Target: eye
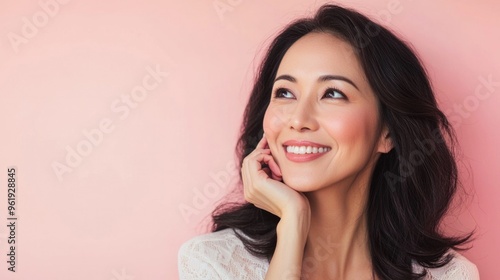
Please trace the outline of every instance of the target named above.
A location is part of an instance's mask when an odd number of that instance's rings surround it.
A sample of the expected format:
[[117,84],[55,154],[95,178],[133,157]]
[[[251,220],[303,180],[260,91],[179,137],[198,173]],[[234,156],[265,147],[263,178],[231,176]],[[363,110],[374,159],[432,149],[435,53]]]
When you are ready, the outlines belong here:
[[275,92],[275,98],[286,98],[284,99],[294,98],[294,96],[288,89],[282,88],[278,88]]
[[333,88],[328,88],[325,92],[324,96],[322,96],[326,98],[339,99],[347,99],[346,95],[341,91],[337,89]]

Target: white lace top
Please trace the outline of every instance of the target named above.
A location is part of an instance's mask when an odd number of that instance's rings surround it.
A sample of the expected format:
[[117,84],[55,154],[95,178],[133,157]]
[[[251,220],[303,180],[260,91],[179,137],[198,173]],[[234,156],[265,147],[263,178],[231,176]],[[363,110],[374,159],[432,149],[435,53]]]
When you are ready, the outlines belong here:
[[[256,257],[251,254],[245,249],[243,244],[234,233],[232,229],[226,229],[220,231],[198,236],[188,241],[181,246],[178,255],[178,260],[179,276],[181,280],[202,279],[235,279],[242,280],[249,279],[253,280],[258,279],[264,279],[269,264],[266,259]],[[425,279],[432,280],[479,280],[479,274],[476,266],[461,255],[456,252],[452,252],[457,256],[452,261],[445,266],[440,268],[428,269],[428,273]],[[415,265],[413,269],[424,269]]]

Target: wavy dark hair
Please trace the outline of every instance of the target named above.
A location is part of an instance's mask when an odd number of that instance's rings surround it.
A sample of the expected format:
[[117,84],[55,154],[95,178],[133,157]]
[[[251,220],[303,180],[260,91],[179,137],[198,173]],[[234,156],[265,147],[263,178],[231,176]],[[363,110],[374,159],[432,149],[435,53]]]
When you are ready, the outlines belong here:
[[[311,32],[323,32],[331,34],[349,43],[352,47],[378,100],[380,119],[388,128],[393,146],[391,151],[380,156],[374,169],[366,209],[370,252],[374,272],[380,279],[418,279],[426,275],[425,271],[412,271],[412,262],[430,268],[445,266],[454,256],[448,253],[450,249],[461,250],[461,246],[470,241],[472,233],[461,236],[445,236],[439,226],[450,205],[459,185],[455,155],[455,138],[454,131],[443,112],[439,109],[425,69],[410,47],[390,31],[356,11],[334,5],[323,5],[313,17],[297,20],[283,29],[272,42],[259,69],[245,112],[239,140],[236,147],[239,163],[254,149],[263,132],[263,120],[278,67],[285,53],[298,39]],[[278,217],[249,203],[232,204],[227,202],[216,208],[212,214],[214,231],[230,228],[237,229],[244,234],[235,231],[250,253],[270,259],[274,252],[277,238],[276,229]]]

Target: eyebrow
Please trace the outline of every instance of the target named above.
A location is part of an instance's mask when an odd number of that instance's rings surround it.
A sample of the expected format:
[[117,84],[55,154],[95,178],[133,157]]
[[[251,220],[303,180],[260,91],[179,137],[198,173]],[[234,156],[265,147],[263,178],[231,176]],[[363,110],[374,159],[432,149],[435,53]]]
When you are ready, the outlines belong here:
[[[319,82],[323,82],[331,80],[340,80],[346,82],[350,84],[358,90],[360,90],[359,89],[355,83],[351,80],[343,76],[337,75],[322,75],[324,76],[320,76],[318,79]],[[281,75],[276,78],[274,82],[278,81],[279,80],[286,80],[291,82],[296,83],[297,79],[292,76],[288,75],[284,74],[286,75]]]

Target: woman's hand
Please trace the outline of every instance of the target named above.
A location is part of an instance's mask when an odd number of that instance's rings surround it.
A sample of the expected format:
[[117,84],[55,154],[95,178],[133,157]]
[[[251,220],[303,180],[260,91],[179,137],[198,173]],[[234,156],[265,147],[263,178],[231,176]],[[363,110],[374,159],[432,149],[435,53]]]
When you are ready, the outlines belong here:
[[[281,170],[275,161],[268,146],[264,135],[257,145],[256,149],[252,152],[243,160],[242,167],[242,175],[245,199],[257,207],[267,211],[281,218],[290,215],[301,215],[309,212],[309,204],[307,199],[303,194],[296,191],[281,182],[282,178]],[[264,162],[268,167],[261,167]]]
[[[264,135],[257,145],[256,149],[243,160],[242,171],[245,199],[256,206],[273,214],[281,218],[276,230],[277,236],[277,242],[275,250],[266,275],[266,279],[300,279],[302,267],[304,248],[309,231],[310,219],[310,208],[309,203],[304,194],[298,192],[281,182],[282,174],[280,169],[272,156]],[[266,163],[268,167],[262,168],[262,163]]]

